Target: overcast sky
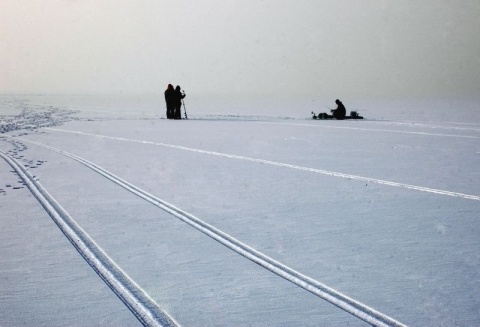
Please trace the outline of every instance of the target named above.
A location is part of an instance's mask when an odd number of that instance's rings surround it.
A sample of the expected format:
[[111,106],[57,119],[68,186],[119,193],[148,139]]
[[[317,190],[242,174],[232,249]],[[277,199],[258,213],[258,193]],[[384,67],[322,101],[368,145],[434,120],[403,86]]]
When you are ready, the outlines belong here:
[[127,0],[0,0],[0,93],[24,92],[47,93],[162,93],[168,83],[179,84],[188,91],[200,94],[253,94],[273,96],[324,95],[342,95],[366,97],[396,97],[454,95],[459,96],[480,94],[480,1],[476,0],[263,0]]

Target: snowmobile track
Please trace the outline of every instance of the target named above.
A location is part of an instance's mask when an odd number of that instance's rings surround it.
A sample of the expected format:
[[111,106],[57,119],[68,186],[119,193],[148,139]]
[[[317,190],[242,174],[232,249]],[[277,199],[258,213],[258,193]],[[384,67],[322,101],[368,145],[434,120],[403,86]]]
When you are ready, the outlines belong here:
[[101,167],[78,156],[56,148],[37,142],[24,139],[25,141],[61,154],[70,158],[84,165],[125,189],[165,211],[169,213],[225,246],[255,263],[298,286],[323,299],[358,318],[374,326],[406,326],[394,319],[315,280],[302,274],[254,249],[215,227],[165,201],[154,196],[104,169]]
[[126,273],[121,270],[115,263],[95,242],[69,215],[61,206],[33,176],[18,161],[1,151],[0,156],[13,168],[64,234],[81,255],[94,270],[130,310],[144,326],[179,326],[176,322],[163,311],[159,307]]
[[373,178],[320,169],[290,164],[257,158],[205,150],[176,145],[157,142],[137,140],[82,132],[76,131],[71,131],[54,128],[45,128],[54,131],[70,133],[91,136],[108,139],[154,145],[181,150],[227,158],[241,160],[297,170],[347,179],[373,183],[383,185],[430,193],[447,196],[472,200],[480,201],[480,196],[445,190],[437,189],[421,186],[391,181]]
[[[402,134],[409,134],[426,136],[447,137],[459,138],[478,139],[480,138],[480,136],[469,135],[449,134],[437,133],[421,132],[409,131],[395,130],[379,129],[365,128],[355,127],[341,126],[323,125],[308,123],[294,123],[272,122],[258,122],[256,123],[263,124],[291,125],[319,128],[342,129],[349,130],[353,130],[371,132],[391,133]],[[417,125],[411,124],[409,126],[420,127],[439,128],[443,127],[437,126],[425,125],[415,124]],[[478,132],[478,129],[454,128],[448,128],[444,127],[444,129],[452,129],[465,131],[466,130]]]

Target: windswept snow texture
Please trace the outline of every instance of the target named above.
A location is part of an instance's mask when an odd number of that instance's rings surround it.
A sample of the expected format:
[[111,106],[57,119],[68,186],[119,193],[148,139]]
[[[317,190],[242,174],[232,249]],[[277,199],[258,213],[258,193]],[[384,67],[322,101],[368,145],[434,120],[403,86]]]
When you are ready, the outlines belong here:
[[[416,101],[343,101],[349,110],[356,110],[367,119],[360,121],[310,121],[310,111],[323,112],[322,103],[278,101],[220,102],[213,104],[190,98],[187,107],[189,120],[166,121],[162,97],[0,96],[0,150],[20,162],[106,254],[163,310],[182,326],[320,326],[364,326],[368,324],[242,256],[172,215],[68,156],[30,141],[68,152],[102,168],[147,193],[190,214],[273,259],[409,326],[479,326],[480,322],[480,112],[479,101],[428,100]],[[8,163],[0,161],[0,326],[140,326],[140,322],[80,256]]]

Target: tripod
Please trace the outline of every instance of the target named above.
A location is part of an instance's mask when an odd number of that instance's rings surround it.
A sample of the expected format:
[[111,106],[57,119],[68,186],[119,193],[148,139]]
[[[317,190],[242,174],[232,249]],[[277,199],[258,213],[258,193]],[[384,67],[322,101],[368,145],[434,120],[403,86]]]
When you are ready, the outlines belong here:
[[182,98],[182,102],[184,109],[185,119],[188,119],[187,112],[186,111],[186,107],[184,102]]

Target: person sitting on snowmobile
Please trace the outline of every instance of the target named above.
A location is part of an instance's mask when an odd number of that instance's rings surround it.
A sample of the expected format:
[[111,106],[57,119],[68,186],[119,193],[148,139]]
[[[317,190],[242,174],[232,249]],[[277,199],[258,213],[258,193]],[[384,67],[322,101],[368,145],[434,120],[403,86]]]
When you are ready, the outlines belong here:
[[338,99],[337,98],[335,102],[337,105],[337,109],[332,109],[331,111],[334,118],[338,120],[342,120],[345,119],[346,113],[346,109],[342,102]]

